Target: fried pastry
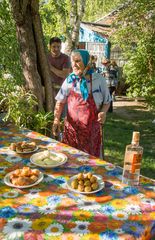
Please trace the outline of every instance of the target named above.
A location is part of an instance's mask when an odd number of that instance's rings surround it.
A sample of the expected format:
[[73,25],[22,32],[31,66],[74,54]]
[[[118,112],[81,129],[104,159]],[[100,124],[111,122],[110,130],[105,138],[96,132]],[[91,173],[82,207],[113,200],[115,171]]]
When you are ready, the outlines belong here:
[[18,177],[18,184],[19,186],[28,185],[29,183],[28,182],[28,178],[26,177]]
[[23,149],[20,147],[22,146],[18,146],[17,148],[16,146],[16,151],[17,153],[20,152],[18,153],[23,152]]
[[39,178],[35,175],[31,175],[30,178],[32,181],[32,182],[36,182],[38,179]]
[[91,192],[92,190],[90,186],[86,186],[84,189],[85,192]]
[[20,169],[16,169],[13,174],[13,175],[17,177],[20,176],[22,170]]
[[86,175],[89,180],[92,176],[92,173],[90,172],[88,173],[86,174],[88,175]]
[[77,189],[78,187],[78,181],[74,180],[71,184],[71,185],[73,189]]
[[77,177],[78,180],[83,180],[84,178],[84,177],[83,173],[79,173]]
[[99,188],[99,186],[97,182],[96,182],[92,184],[91,187],[94,191],[95,190]]
[[30,176],[31,174],[31,169],[28,167],[23,167],[22,171],[21,169],[21,174],[19,175],[24,176]]
[[38,169],[35,169],[31,170],[33,175],[39,176],[40,173]]
[[92,183],[88,180],[87,179],[84,183],[84,186],[90,186],[91,184]]
[[97,181],[97,178],[94,176],[93,175],[90,179],[90,182],[93,183]]
[[81,192],[85,191],[84,190],[84,186],[80,185],[78,185],[78,190]]
[[78,184],[85,186],[84,185],[84,181],[80,180],[79,182],[78,180]]
[[39,170],[35,169],[32,170],[28,167],[24,167],[21,169],[16,169],[10,176],[10,182],[15,185],[18,186],[24,186],[29,185],[35,183],[38,179],[40,173]]
[[24,153],[33,151],[36,147],[36,143],[34,142],[29,142],[23,141],[21,142],[11,143],[10,148],[12,150],[18,152],[16,153],[20,153],[24,152]]
[[13,185],[18,185],[18,177],[16,178],[17,177],[12,177],[14,178],[10,179]]
[[26,152],[24,153],[29,152],[33,151],[34,150],[29,147],[28,148],[24,148],[23,147],[22,152]]
[[91,192],[97,190],[99,188],[99,184],[97,180],[96,176],[95,176],[90,172],[86,174],[84,173],[79,173],[75,179],[71,182],[71,187],[74,189],[76,189],[81,192]]
[[10,148],[11,150],[15,151],[16,149],[16,144],[15,143],[11,143]]

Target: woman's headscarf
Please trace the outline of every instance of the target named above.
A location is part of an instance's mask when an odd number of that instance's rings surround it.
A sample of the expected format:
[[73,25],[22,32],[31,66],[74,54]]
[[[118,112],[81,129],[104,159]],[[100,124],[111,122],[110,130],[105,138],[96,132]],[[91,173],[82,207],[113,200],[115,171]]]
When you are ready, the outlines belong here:
[[89,61],[90,57],[90,56],[88,51],[83,49],[77,49],[72,51],[74,52],[72,53],[77,53],[75,52],[80,53],[81,56],[84,64],[85,66],[86,67]]
[[[72,53],[76,53],[76,52],[80,54],[82,58],[82,60],[84,64],[84,65],[86,68],[88,64],[90,59],[90,55],[88,51],[83,49],[77,49],[72,51],[74,52]],[[88,74],[92,74],[94,72],[92,68],[91,68],[85,73]]]
[[[80,83],[80,89],[82,96],[84,100],[88,100],[87,99],[89,95],[88,92],[87,83],[86,85],[87,79],[86,81],[85,76],[82,76]],[[79,53],[81,55],[82,59],[83,62],[85,67],[88,65],[90,58],[89,52],[86,50],[80,49],[76,49],[78,50],[74,50],[73,53]],[[71,74],[70,77],[72,78],[69,78],[69,82],[72,82],[76,79],[74,78],[78,79],[79,77],[74,74]],[[93,73],[93,69],[92,68],[90,69],[85,73],[87,74],[91,74]]]

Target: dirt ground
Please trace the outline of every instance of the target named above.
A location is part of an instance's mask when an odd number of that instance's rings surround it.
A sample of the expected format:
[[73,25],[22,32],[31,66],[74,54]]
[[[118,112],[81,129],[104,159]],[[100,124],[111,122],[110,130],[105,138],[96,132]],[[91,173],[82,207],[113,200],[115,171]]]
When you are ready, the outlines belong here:
[[[116,99],[113,103],[113,111],[117,113],[118,114],[122,115],[127,116],[129,117],[128,112],[129,109],[133,108],[137,110],[146,111],[146,112],[149,111],[143,99],[139,99],[137,100],[129,98],[125,96],[116,96]],[[131,117],[131,112],[130,115]]]

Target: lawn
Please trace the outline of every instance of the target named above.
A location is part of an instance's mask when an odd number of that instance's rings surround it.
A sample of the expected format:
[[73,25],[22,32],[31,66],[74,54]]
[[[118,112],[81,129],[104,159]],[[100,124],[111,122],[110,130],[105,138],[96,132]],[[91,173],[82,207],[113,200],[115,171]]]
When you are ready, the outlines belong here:
[[140,138],[140,144],[144,149],[143,157],[142,159],[141,174],[148,177],[155,179],[155,123],[152,123],[152,120],[155,119],[155,115],[151,111],[147,111],[147,109],[141,106],[128,106],[117,109],[112,113],[108,113],[108,114],[104,129],[104,135],[105,141],[104,139],[105,153],[105,160],[106,160],[122,167],[124,158],[125,149],[126,145],[130,144],[132,136],[132,131],[139,131],[141,135]]

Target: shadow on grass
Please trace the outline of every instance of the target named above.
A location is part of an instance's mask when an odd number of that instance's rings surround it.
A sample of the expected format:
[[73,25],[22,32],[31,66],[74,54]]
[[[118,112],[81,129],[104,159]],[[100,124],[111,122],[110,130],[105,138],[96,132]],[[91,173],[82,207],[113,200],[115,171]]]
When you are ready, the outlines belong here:
[[107,114],[107,120],[105,124],[104,131],[105,160],[123,167],[124,156],[126,145],[131,144],[132,134],[133,131],[139,131],[141,135],[140,140],[140,145],[143,146],[144,150],[142,165],[142,171],[141,169],[142,174],[148,177],[155,178],[155,124],[152,123],[152,120],[155,118],[154,113],[144,110],[140,107],[137,111],[137,106],[128,107],[121,107],[112,113]]

